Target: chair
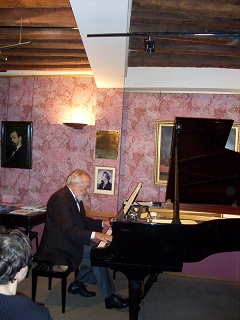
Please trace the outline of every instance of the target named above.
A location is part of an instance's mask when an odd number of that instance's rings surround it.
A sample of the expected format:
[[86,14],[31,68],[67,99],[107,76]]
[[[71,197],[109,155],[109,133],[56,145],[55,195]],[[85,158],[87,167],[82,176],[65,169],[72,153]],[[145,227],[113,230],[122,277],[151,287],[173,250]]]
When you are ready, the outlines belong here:
[[[48,262],[38,261],[37,260],[37,264],[32,270],[32,300],[35,301],[36,297],[37,283],[38,277],[47,277],[48,279],[48,290],[51,290],[52,284],[52,279],[55,278],[60,278],[61,280],[62,306],[62,313],[65,313],[66,300],[67,280],[68,277],[72,271],[67,270],[63,272],[54,271],[53,268],[54,264]],[[78,273],[79,269],[79,268],[75,271],[75,279]]]
[[36,242],[36,250],[37,252],[39,248],[38,233],[39,232],[34,231],[30,231],[29,235],[29,239],[32,241],[34,238]]
[[39,232],[30,230],[29,233],[29,234],[26,232],[28,231],[20,227],[16,229],[18,229],[19,230],[27,235],[28,235],[29,238],[30,240],[31,241],[35,239],[36,243],[36,251],[38,251],[39,247],[38,233]]

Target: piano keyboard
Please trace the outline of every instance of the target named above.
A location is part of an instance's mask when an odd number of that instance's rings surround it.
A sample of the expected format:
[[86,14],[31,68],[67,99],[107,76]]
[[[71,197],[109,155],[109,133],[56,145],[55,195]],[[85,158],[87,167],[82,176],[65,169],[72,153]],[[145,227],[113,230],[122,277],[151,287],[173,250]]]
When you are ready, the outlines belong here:
[[[106,246],[110,244],[103,241],[100,241],[97,247],[102,248],[106,247]],[[112,228],[111,227],[107,230],[106,234],[108,235],[111,235],[112,233]]]

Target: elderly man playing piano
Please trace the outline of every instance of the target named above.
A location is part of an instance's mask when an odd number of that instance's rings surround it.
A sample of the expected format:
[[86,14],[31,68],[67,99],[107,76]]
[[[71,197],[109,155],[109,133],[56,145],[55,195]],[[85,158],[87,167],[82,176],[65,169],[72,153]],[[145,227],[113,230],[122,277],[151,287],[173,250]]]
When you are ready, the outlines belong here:
[[115,308],[120,309],[128,306],[128,299],[125,299],[116,294],[112,278],[109,269],[105,267],[91,267],[90,252],[92,246],[97,244],[92,240],[96,239],[106,242],[112,242],[112,236],[102,233],[103,226],[110,226],[109,220],[96,220],[86,216],[82,199],[89,194],[91,181],[89,174],[83,170],[77,169],[69,175],[66,182],[66,186],[54,193],[50,198],[47,205],[47,216],[44,231],[39,250],[36,255],[36,259],[47,261],[53,263],[63,270],[70,269],[74,271],[81,265],[80,270],[76,279],[68,288],[68,292],[74,294],[79,294],[84,297],[94,297],[96,293],[87,290],[85,283],[96,284],[101,292],[105,299],[105,306],[109,309]]

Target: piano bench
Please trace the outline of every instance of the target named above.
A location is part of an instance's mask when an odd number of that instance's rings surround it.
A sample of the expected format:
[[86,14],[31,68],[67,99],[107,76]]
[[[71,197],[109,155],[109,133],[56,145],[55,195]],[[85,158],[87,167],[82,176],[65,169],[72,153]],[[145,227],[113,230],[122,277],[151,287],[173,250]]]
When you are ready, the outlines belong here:
[[[62,313],[65,313],[66,299],[67,283],[67,279],[69,275],[70,275],[72,271],[67,270],[62,272],[53,270],[54,264],[48,262],[38,261],[37,260],[37,264],[32,270],[32,299],[34,302],[36,298],[37,284],[38,277],[47,277],[48,279],[48,290],[51,290],[52,286],[52,280],[53,278],[57,278],[61,279],[61,283],[62,309]],[[78,267],[75,271],[75,279],[79,271],[79,268]]]

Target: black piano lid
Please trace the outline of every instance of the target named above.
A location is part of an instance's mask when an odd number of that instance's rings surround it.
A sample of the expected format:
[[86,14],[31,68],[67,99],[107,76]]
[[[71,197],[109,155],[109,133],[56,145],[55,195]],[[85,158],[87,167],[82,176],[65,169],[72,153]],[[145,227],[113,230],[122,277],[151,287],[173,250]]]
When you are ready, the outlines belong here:
[[225,146],[234,120],[199,118],[185,118],[177,117],[174,124],[170,160],[170,165],[168,181],[166,193],[166,200],[170,199],[174,201],[175,163],[175,152],[178,151],[178,180],[179,202],[184,203],[229,204],[240,203],[240,153],[226,149]]

